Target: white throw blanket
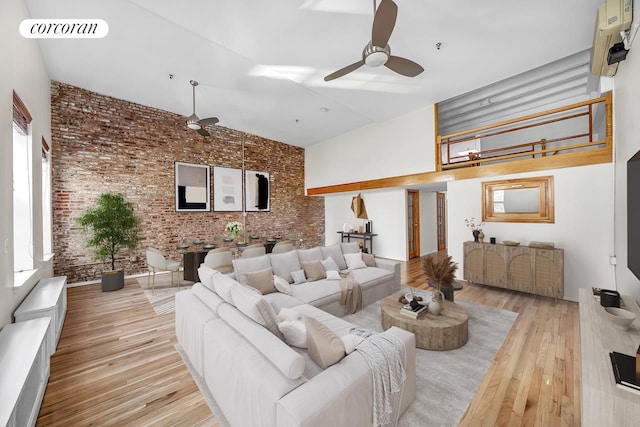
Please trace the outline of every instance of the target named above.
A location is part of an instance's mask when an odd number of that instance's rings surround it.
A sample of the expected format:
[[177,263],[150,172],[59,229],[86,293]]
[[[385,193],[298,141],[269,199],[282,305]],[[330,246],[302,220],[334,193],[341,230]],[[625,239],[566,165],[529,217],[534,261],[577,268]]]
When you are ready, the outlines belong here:
[[355,348],[366,360],[373,374],[373,426],[395,426],[398,420],[402,386],[406,378],[404,363],[406,355],[404,345],[401,339],[391,334],[372,334]]

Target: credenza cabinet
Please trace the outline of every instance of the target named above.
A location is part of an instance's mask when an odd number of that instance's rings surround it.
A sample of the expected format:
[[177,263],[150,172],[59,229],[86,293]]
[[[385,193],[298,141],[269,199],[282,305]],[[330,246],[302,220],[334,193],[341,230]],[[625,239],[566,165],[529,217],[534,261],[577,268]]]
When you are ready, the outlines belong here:
[[464,242],[464,279],[471,282],[557,298],[562,298],[564,294],[564,276],[563,249],[558,249],[535,248],[526,246],[509,246],[501,244],[491,244],[475,242]]

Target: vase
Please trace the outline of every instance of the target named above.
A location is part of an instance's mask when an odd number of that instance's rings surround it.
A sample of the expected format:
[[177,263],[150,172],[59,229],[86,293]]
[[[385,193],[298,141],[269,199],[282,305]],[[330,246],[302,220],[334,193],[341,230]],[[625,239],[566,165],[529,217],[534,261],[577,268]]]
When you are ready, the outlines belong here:
[[435,315],[439,315],[441,312],[442,307],[440,302],[433,300],[435,301],[431,301],[428,305],[428,309],[427,309],[429,313]]
[[474,239],[475,242],[479,242],[479,237],[480,231],[478,230],[473,230],[472,232]]
[[237,232],[230,232],[230,235],[232,239],[235,239],[237,236]]
[[480,229],[479,235],[478,233],[478,238],[480,242],[483,242],[485,235]]

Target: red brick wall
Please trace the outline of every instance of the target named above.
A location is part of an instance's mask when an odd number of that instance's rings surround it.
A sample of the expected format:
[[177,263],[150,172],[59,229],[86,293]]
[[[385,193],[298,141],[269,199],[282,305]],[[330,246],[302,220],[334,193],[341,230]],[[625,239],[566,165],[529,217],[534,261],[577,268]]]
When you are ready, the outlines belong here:
[[304,196],[304,149],[216,125],[210,137],[203,137],[186,127],[183,116],[102,95],[62,83],[52,82],[52,138],[54,271],[56,275],[67,275],[69,283],[98,279],[106,263],[96,262],[85,245],[86,238],[75,220],[103,192],[121,192],[135,205],[136,213],[141,220],[142,238],[138,249],[133,253],[121,253],[119,265],[128,274],[146,272],[145,249],[150,246],[158,248],[167,256],[178,259],[177,244],[185,237],[209,239],[215,234],[223,234],[226,223],[232,220],[243,221],[241,212],[214,212],[211,193],[211,212],[175,212],[174,179],[174,161],[204,164],[223,167],[242,168],[242,141],[245,140],[245,169],[270,172],[270,212],[248,212],[246,218],[247,230],[264,236],[300,234],[305,248],[324,243],[324,202],[322,198]]

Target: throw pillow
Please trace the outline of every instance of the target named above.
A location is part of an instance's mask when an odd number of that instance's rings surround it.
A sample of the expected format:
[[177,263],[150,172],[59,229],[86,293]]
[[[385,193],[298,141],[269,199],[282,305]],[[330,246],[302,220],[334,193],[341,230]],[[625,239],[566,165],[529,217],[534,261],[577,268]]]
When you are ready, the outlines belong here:
[[301,320],[303,315],[299,312],[290,308],[283,307],[279,312],[277,316],[277,318],[278,322],[298,320]]
[[324,270],[320,261],[310,261],[312,262],[303,263],[303,269],[306,277],[308,281],[315,281],[326,278],[326,274]]
[[288,281],[279,276],[275,275],[273,277],[273,281],[274,285],[278,292],[283,293],[288,295],[292,295],[292,290]]
[[329,280],[340,280],[341,278],[339,272],[335,270],[328,270],[330,271],[326,271],[326,278]]
[[354,351],[358,344],[359,345],[363,340],[364,342],[364,337],[357,335],[352,334],[348,334],[342,337],[341,338],[341,339],[345,348],[346,355],[347,354],[349,354]]
[[335,244],[335,245],[320,247],[323,255],[323,259],[326,259],[326,257],[331,256],[339,267],[339,270],[343,270],[347,268],[340,244]]
[[279,330],[277,324],[277,315],[269,303],[255,289],[240,285],[231,287],[231,291],[236,308],[253,320],[266,328],[279,338],[284,339],[283,335]]
[[304,270],[298,270],[300,271],[295,271],[291,272],[292,277],[294,281],[294,284],[299,284],[307,282],[307,278],[306,278]]
[[364,263],[362,259],[362,255],[360,252],[356,253],[345,254],[344,257],[347,264],[348,269],[353,270],[367,267],[365,263]]
[[272,266],[271,265],[269,254],[256,257],[248,258],[237,258],[233,260],[234,269],[236,276],[236,280],[245,286],[247,283],[247,279],[246,275],[248,272],[252,272],[265,269]]
[[313,318],[305,316],[304,321],[307,333],[308,354],[315,363],[323,369],[325,369],[341,360],[346,354],[344,345],[341,339],[325,325]]
[[327,257],[327,258],[321,261],[322,266],[323,268],[326,272],[333,271],[339,271],[339,268],[335,261],[331,257]]
[[305,325],[303,321],[299,320],[287,321],[283,321],[278,323],[278,327],[280,331],[284,336],[287,343],[292,346],[300,348],[307,348],[307,333]]
[[247,285],[257,289],[260,293],[264,295],[269,293],[278,292],[274,284],[274,277],[273,272],[270,266],[269,268],[253,272],[249,272],[246,274],[247,278]]
[[375,255],[367,253],[362,253],[362,259],[366,266],[371,267],[376,267]]

